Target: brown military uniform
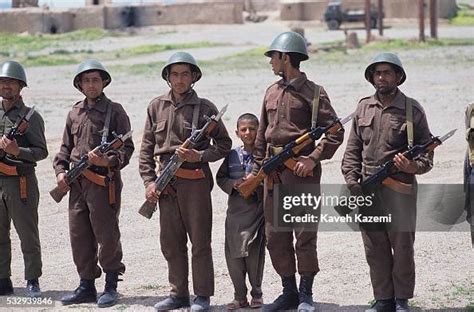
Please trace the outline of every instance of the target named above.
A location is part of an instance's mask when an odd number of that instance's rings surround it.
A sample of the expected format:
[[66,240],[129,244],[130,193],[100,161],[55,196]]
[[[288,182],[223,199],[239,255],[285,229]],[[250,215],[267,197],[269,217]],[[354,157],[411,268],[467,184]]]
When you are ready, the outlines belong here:
[[[392,160],[397,153],[406,151],[408,145],[407,138],[406,103],[410,101],[413,107],[414,145],[423,144],[430,140],[431,136],[425,114],[420,104],[415,100],[406,96],[400,90],[390,106],[384,107],[377,99],[375,95],[362,99],[358,104],[353,121],[351,131],[342,163],[342,172],[348,185],[359,183],[373,174],[378,167],[387,161]],[[407,299],[412,298],[415,284],[414,251],[413,247],[415,234],[413,230],[403,232],[393,231],[361,231],[375,297],[378,300],[394,298]],[[405,221],[413,224],[416,220],[416,180],[414,175],[405,173],[398,173],[392,178],[405,183],[413,184],[413,191],[411,195],[399,195],[383,185],[375,190],[376,197],[387,207],[398,200],[403,200],[406,213],[410,216]],[[418,170],[416,174],[422,174],[430,170],[433,165],[433,153],[426,156],[421,156],[416,159]]]
[[[122,184],[119,170],[127,165],[134,150],[132,139],[128,139],[120,151],[109,151],[117,158],[117,165],[109,170],[104,167],[90,166],[90,170],[97,174],[111,176],[115,184],[115,204],[109,204],[109,186],[100,186],[82,176],[71,185],[69,201],[69,230],[74,262],[77,268],[80,278],[90,280],[100,277],[101,271],[97,264],[98,260],[104,272],[116,272],[121,274],[126,270],[122,260],[119,225],[120,199]],[[120,135],[130,131],[130,122],[126,113],[121,105],[110,100],[103,93],[94,105],[89,107],[86,100],[76,103],[68,114],[61,147],[54,160],[53,166],[57,175],[68,170],[84,156],[100,144],[108,105],[111,105],[110,129],[107,141],[111,141],[113,137],[113,131]]]
[[[188,283],[188,271],[187,240],[188,234],[192,244],[192,263],[193,285],[196,296],[212,296],[214,292],[214,277],[211,246],[212,212],[211,198],[210,193],[213,186],[213,179],[208,163],[213,162],[226,156],[230,150],[232,142],[223,123],[220,120],[218,126],[209,134],[215,144],[210,145],[210,138],[202,139],[194,148],[202,153],[202,162],[196,163],[184,162],[181,168],[194,171],[202,169],[206,178],[196,179],[190,179],[175,177],[171,184],[172,194],[162,194],[159,199],[160,221],[160,235],[161,249],[169,267],[169,281],[171,285],[171,295],[182,297],[189,296]],[[198,97],[195,91],[191,90],[183,100],[177,103],[173,100],[171,91],[167,94],[154,99],[150,104],[147,110],[147,115],[139,159],[139,171],[146,187],[157,178],[155,158],[159,163],[159,168],[163,168],[175,151],[191,134],[193,112],[195,105],[199,105],[199,117],[196,127],[201,128],[206,122],[203,115],[209,116],[216,115],[218,111],[214,104],[207,100]]]
[[[262,161],[267,156],[266,152],[269,146],[282,146],[311,130],[312,106],[316,85],[307,79],[303,72],[302,75],[288,84],[283,80],[276,82],[267,89],[261,113],[260,122],[255,145],[255,157],[257,162]],[[267,245],[273,265],[278,274],[284,277],[294,275],[297,269],[300,274],[316,274],[319,270],[317,254],[317,229],[306,231],[302,229],[295,229],[296,245],[293,245],[293,232],[282,232],[276,231],[272,223],[273,215],[273,195],[266,187],[264,195],[264,210],[266,222],[266,229]],[[317,163],[311,176],[302,178],[295,175],[287,167],[279,173],[279,179],[282,184],[316,184],[320,182],[321,172],[321,166],[320,161],[331,158],[343,140],[343,131],[336,134],[331,134],[323,138],[316,146],[310,145],[299,154],[308,156]],[[336,118],[336,114],[324,89],[320,87],[320,99],[317,126],[326,126]],[[295,252],[298,263],[298,268],[295,262]],[[259,166],[257,165],[254,171],[255,175]]]
[[[16,157],[9,155],[11,159],[15,161],[18,172],[23,176],[26,182],[26,198],[21,199],[20,182],[20,176],[11,176],[0,172],[0,279],[11,277],[11,251],[10,228],[12,220],[19,237],[25,265],[25,280],[36,279],[42,275],[42,268],[41,251],[38,227],[38,211],[39,195],[38,184],[34,170],[36,162],[46,158],[48,154],[44,131],[44,122],[39,113],[35,112],[30,119],[29,126],[24,135],[15,137],[21,153]],[[8,133],[17,120],[27,112],[27,108],[20,97],[8,111],[4,111],[2,102],[0,105],[0,136]],[[1,164],[13,165],[5,159],[0,159]]]

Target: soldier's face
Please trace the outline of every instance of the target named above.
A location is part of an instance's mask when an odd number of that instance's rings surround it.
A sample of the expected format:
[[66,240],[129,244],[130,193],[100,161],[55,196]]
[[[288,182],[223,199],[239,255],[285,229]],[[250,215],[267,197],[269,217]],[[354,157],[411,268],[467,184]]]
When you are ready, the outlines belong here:
[[273,53],[272,51],[271,57],[269,63],[270,63],[272,67],[272,71],[273,71],[275,75],[279,75],[279,73],[283,71],[281,58],[281,54],[279,52],[275,51]]
[[82,91],[88,99],[89,98],[94,99],[100,96],[103,90],[104,86],[104,82],[99,72],[97,70],[92,72],[87,72],[82,74],[79,81],[79,85]]
[[191,66],[187,64],[175,64],[170,66],[169,80],[173,92],[177,94],[183,94],[189,91],[193,82],[193,75],[191,70]]
[[253,146],[255,142],[257,133],[258,125],[254,120],[243,119],[239,121],[238,128],[236,131],[236,134],[242,141],[246,146]]
[[386,63],[376,64],[373,75],[373,79],[375,87],[378,92],[382,94],[388,94],[394,91],[398,84],[401,78],[401,75],[395,71],[393,67],[389,64]]
[[19,95],[22,88],[22,85],[20,81],[15,79],[7,78],[2,78],[4,77],[0,78],[0,96],[5,99],[8,100],[12,100],[15,98]]

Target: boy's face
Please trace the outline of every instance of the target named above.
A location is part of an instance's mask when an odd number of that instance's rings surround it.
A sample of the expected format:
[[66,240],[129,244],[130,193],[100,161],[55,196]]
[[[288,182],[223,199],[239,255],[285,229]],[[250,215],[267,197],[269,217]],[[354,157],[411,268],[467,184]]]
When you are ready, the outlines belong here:
[[251,120],[244,119],[239,121],[238,125],[238,129],[236,130],[236,134],[242,141],[245,145],[254,145],[257,133],[258,125],[255,121]]

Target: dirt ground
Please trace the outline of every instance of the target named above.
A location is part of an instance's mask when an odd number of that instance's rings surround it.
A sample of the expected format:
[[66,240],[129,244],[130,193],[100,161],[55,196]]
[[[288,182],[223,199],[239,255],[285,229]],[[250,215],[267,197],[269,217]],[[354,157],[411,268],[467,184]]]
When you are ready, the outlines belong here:
[[[167,265],[160,251],[158,214],[150,221],[136,213],[144,198],[144,188],[138,173],[138,155],[147,106],[151,99],[169,89],[159,74],[129,76],[122,72],[111,72],[114,81],[105,91],[109,97],[123,104],[131,119],[136,149],[130,164],[123,172],[124,187],[120,220],[124,258],[127,270],[119,287],[121,302],[110,310],[152,310],[154,304],[168,294]],[[252,48],[267,46],[276,34],[289,28],[289,23],[268,21],[261,24],[186,27],[182,26],[167,27],[168,32],[157,38],[149,34],[157,29],[146,29],[129,38],[110,38],[91,43],[83,43],[98,49],[153,43],[200,41],[232,43],[231,46],[188,50],[199,60],[222,60],[222,66],[203,67],[204,76],[195,87],[199,95],[210,99],[219,107],[230,104],[224,120],[232,136],[236,119],[243,112],[259,113],[266,87],[277,79],[272,73],[267,59],[262,56],[261,63],[254,67],[246,66],[227,68],[224,57]],[[474,45],[396,51],[404,63],[408,78],[401,90],[419,101],[425,107],[432,134],[441,135],[454,128],[458,129],[456,135],[436,150],[434,170],[418,179],[422,183],[462,183],[462,164],[466,146],[464,136],[464,110],[466,105],[473,101],[474,61]],[[83,97],[71,86],[76,65],[28,68],[30,87],[23,92],[27,105],[35,105],[45,119],[49,156],[37,166],[41,194],[40,211],[40,229],[44,268],[40,281],[44,296],[55,300],[55,310],[70,310],[59,303],[59,299],[77,286],[79,280],[72,259],[68,234],[67,199],[57,205],[47,193],[56,184],[51,162],[58,150],[66,115],[72,104]],[[417,283],[413,303],[418,311],[461,311],[470,303],[474,302],[473,271],[474,256],[468,232],[462,231],[417,233],[415,248]],[[319,311],[363,311],[373,297],[360,234],[355,232],[321,232],[318,236],[318,251],[321,271],[315,278],[314,295]],[[324,86],[328,93],[338,114],[342,116],[351,112],[360,98],[371,94],[374,90],[362,77],[367,62],[379,51],[350,51],[337,59],[315,54],[301,67],[310,79]],[[225,304],[233,300],[233,290],[224,259],[224,225],[227,196],[216,186],[212,192],[214,213],[212,242],[215,273],[215,295],[212,299],[213,311],[224,310]],[[23,265],[18,238],[12,230],[13,259],[12,268],[15,293],[20,296],[24,294]],[[344,142],[332,160],[323,162],[323,183],[343,183],[340,164],[345,146]],[[274,299],[281,290],[280,281],[273,269],[267,252],[263,287],[264,299],[268,302]],[[308,39],[314,44],[343,39],[343,32],[329,32],[320,25],[305,24]],[[155,61],[164,61],[174,50],[146,56],[107,62],[107,66],[120,65],[132,66]],[[442,38],[474,38],[474,28],[441,25],[439,33]],[[406,26],[395,26],[385,31],[388,38],[411,38],[417,35],[416,25]],[[90,310],[95,309],[95,305],[79,305],[71,309]],[[99,291],[103,288],[103,278],[97,281]],[[359,39],[364,40],[363,31],[358,31]],[[211,165],[215,173],[220,162]],[[234,145],[238,144],[234,135]]]

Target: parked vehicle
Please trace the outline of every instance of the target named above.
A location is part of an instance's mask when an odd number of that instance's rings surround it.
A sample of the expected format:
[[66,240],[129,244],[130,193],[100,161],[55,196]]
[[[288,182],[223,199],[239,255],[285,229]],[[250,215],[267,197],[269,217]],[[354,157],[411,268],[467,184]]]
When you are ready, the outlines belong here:
[[[335,30],[339,29],[342,23],[347,22],[366,22],[365,8],[357,9],[343,9],[341,2],[337,1],[338,2],[330,2],[328,5],[324,14],[324,20],[327,25],[329,30]],[[371,28],[376,28],[378,21],[378,13],[377,9],[373,6],[371,6],[370,19],[370,24]]]

